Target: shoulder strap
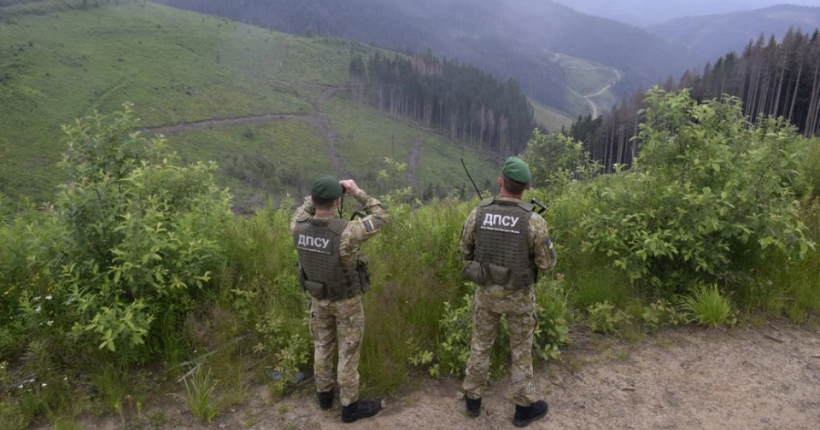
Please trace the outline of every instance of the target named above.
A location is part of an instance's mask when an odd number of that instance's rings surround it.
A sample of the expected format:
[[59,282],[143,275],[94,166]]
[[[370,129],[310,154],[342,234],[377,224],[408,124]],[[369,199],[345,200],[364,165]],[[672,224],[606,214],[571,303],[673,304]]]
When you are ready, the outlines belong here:
[[533,212],[535,206],[532,204],[527,203],[523,202],[518,202],[518,206],[528,212]]
[[349,222],[343,219],[337,218],[329,221],[328,227],[329,229],[336,234],[339,235],[343,232]]
[[495,202],[495,198],[491,198],[493,197],[482,200],[479,205],[480,206],[485,207],[490,205],[494,203]]

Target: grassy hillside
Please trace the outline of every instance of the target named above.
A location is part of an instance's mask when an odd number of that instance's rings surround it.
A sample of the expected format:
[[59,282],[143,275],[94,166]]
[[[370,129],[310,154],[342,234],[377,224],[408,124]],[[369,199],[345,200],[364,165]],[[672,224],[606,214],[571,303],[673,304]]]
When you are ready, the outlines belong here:
[[[104,113],[119,109],[123,101],[132,101],[145,127],[268,114],[290,114],[301,117],[296,120],[259,121],[237,126],[177,132],[170,138],[187,160],[214,159],[222,164],[223,180],[242,194],[298,192],[311,171],[304,168],[328,169],[327,131],[315,127],[319,113],[314,106],[324,86],[345,84],[351,49],[371,50],[358,45],[334,40],[295,37],[229,21],[142,2],[122,2],[84,9],[72,6],[83,2],[41,2],[0,8],[0,31],[4,42],[0,48],[0,146],[0,192],[15,197],[29,196],[37,200],[49,199],[63,176],[55,167],[62,151],[60,126],[98,110]],[[263,171],[255,182],[239,171],[244,166],[242,160],[255,160],[263,166],[276,166],[276,172]],[[378,127],[401,135],[409,127],[381,117]],[[364,165],[377,166],[384,150],[369,147],[364,156]],[[442,183],[450,180],[433,173],[421,178]],[[358,124],[350,133],[363,136]],[[373,113],[363,112],[363,125]],[[447,145],[431,136],[428,140]],[[489,163],[482,170],[491,170]]]
[[547,132],[553,132],[560,131],[562,127],[569,128],[572,124],[574,120],[565,114],[543,105],[535,101],[531,101],[536,122],[540,127],[544,127]]

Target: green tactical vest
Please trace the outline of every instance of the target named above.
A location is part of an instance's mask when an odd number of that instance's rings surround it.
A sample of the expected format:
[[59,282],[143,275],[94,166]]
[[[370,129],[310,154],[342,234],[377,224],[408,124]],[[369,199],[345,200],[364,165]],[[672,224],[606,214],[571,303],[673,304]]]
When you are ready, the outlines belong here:
[[533,253],[529,250],[529,222],[534,206],[522,202],[487,199],[482,201],[477,211],[474,261],[480,263],[486,275],[485,285],[500,285],[515,289],[528,287],[537,281],[537,269],[535,265]]
[[300,262],[300,270],[299,279],[302,286],[314,297],[320,300],[325,299],[336,301],[353,297],[363,292],[359,270],[355,267],[350,269],[343,267],[340,257],[340,250],[341,234],[347,225],[347,221],[340,219],[320,219],[308,217],[296,220],[296,226],[293,232],[293,239],[296,246]]

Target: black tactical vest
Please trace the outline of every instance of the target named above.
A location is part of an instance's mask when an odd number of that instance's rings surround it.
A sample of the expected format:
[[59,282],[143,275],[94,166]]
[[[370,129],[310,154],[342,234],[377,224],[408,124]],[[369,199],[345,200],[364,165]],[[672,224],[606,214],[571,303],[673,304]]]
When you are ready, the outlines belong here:
[[528,287],[536,282],[537,268],[534,261],[534,257],[529,248],[529,222],[534,206],[522,202],[487,199],[481,202],[476,215],[476,231],[474,261],[481,263],[486,274],[486,284],[500,285],[515,289]]
[[321,219],[306,217],[297,220],[293,234],[293,239],[296,246],[300,262],[300,283],[315,298],[336,301],[353,297],[363,292],[360,280],[359,272],[356,267],[348,268],[343,267],[340,257],[340,250],[341,234],[347,225],[347,221],[340,219]]

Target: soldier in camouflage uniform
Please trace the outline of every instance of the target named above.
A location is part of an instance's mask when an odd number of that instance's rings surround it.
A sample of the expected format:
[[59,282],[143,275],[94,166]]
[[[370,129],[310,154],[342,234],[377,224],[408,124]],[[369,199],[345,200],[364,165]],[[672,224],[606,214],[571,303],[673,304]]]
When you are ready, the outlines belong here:
[[463,384],[468,415],[475,417],[480,413],[481,398],[487,385],[490,363],[490,352],[495,340],[500,317],[505,314],[509,326],[512,361],[511,377],[514,393],[513,400],[516,404],[514,422],[516,426],[523,427],[546,415],[548,407],[545,401],[536,398],[533,382],[532,354],[533,336],[536,323],[534,284],[537,280],[538,270],[548,271],[554,267],[556,261],[545,220],[533,210],[533,206],[520,201],[524,190],[528,189],[532,178],[528,166],[520,158],[510,157],[505,163],[499,182],[501,197],[486,199],[470,214],[463,227],[461,242],[462,257],[468,261],[461,275],[477,284],[474,301],[473,330],[470,355]]
[[[359,400],[359,379],[358,366],[364,330],[364,315],[361,295],[369,287],[369,276],[366,269],[366,262],[358,253],[360,246],[380,231],[387,221],[388,215],[378,200],[369,196],[351,180],[339,181],[331,176],[325,175],[318,178],[312,186],[311,194],[297,210],[290,226],[300,261],[300,282],[311,297],[310,329],[314,342],[314,372],[319,406],[324,410],[330,410],[333,402],[333,386],[336,381],[333,370],[333,359],[338,344],[338,381],[343,422],[351,422],[376,415],[382,407],[380,401]],[[352,196],[361,204],[367,215],[363,218],[348,222],[337,217],[335,211],[342,195]]]

